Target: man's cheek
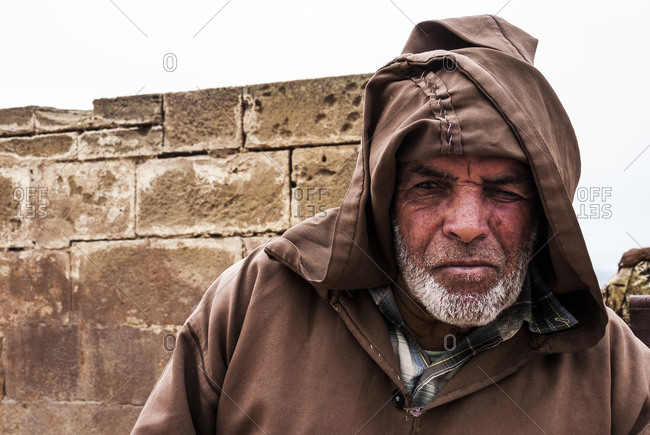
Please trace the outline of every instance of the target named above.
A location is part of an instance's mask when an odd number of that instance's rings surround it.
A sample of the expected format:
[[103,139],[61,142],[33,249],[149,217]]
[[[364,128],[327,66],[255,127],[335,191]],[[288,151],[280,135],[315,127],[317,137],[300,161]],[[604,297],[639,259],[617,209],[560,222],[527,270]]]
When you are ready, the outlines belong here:
[[423,222],[421,221],[413,226],[409,236],[409,243],[411,246],[411,252],[416,253],[420,255],[424,255],[428,249],[431,249],[432,245],[435,245],[436,233],[434,227],[428,222]]
[[532,229],[533,224],[532,213],[527,210],[523,210],[515,208],[501,208],[495,207],[490,212],[489,226],[498,238],[509,240],[518,239],[523,235],[527,235]]

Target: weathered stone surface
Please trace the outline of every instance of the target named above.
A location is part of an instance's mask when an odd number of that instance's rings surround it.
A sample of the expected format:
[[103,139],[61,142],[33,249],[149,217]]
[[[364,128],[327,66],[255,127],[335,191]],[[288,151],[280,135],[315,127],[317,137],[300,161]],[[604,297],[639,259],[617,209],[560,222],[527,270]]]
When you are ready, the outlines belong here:
[[7,398],[19,400],[34,400],[44,398],[49,398],[55,400],[68,400],[77,396],[80,369],[79,364],[79,334],[77,327],[56,327],[51,326],[25,326],[4,328],[6,342],[4,351],[5,371],[5,386]]
[[43,157],[63,159],[73,158],[77,151],[77,143],[78,135],[75,133],[63,133],[59,134],[53,134],[6,138],[0,139],[0,155],[5,155],[19,157]]
[[171,354],[180,325],[145,329],[129,326],[119,326],[107,328],[57,327],[9,327],[4,330],[6,344],[4,350],[6,393],[8,399],[27,401],[47,399],[54,400],[83,400],[97,402],[105,402],[113,397],[112,403],[143,405]]
[[84,400],[105,401],[114,396],[112,402],[122,404],[143,405],[149,395],[172,353],[169,349],[173,349],[176,335],[180,327],[172,328],[158,328],[154,331],[126,326],[112,328],[92,328],[83,331],[84,364],[81,370],[81,396]]
[[8,136],[15,135],[32,134],[34,131],[34,108],[32,105],[27,107],[12,108],[4,109],[0,109],[0,136]]
[[73,322],[97,325],[115,325],[124,323],[169,325],[182,324],[198,304],[204,292],[222,271],[241,258],[242,247],[240,238],[211,239],[197,238],[193,239],[149,239],[128,241],[76,243],[72,249],[72,274],[73,285],[72,298]]
[[69,245],[70,240],[82,240],[128,238],[134,236],[134,220],[135,166],[132,161],[112,161],[60,163],[48,165],[40,168],[36,185],[46,188],[47,218],[34,220],[33,239],[42,246],[50,248],[61,248]]
[[145,95],[139,95],[110,98],[97,99],[93,101],[93,123],[96,127],[101,128],[120,126],[128,126],[148,124],[160,124],[162,121],[162,94],[147,94]]
[[298,149],[292,150],[292,193],[291,197],[292,225],[300,222],[305,219],[316,215],[323,216],[326,209],[340,206],[343,198],[348,188],[355,167],[359,148],[357,144],[347,146],[332,146]]
[[[4,353],[4,341],[5,343],[4,335],[4,331],[0,329],[0,391],[3,391],[3,397],[6,391],[5,386],[5,373],[4,366],[5,362]],[[0,406],[2,405],[3,401],[0,399]],[[0,422],[2,414],[0,411]],[[4,399],[4,397],[1,398]]]
[[87,129],[92,125],[92,111],[80,110],[65,110],[48,107],[37,107],[34,112],[35,124],[35,129],[36,133],[52,132]]
[[266,234],[268,235],[255,236],[242,238],[244,246],[244,256],[248,255],[252,251],[256,248],[260,246],[265,245],[272,241],[280,236],[276,234]]
[[81,135],[79,141],[79,152],[78,156],[79,160],[94,158],[154,155],[159,154],[162,150],[163,132],[163,128],[159,126],[143,126],[138,128],[122,129],[106,129],[98,131],[88,132]]
[[[369,76],[354,76],[246,87],[246,108],[244,114],[243,88],[235,88],[95,100],[94,112],[32,107],[0,110],[0,248],[23,248],[0,253],[0,393],[0,433],[77,433],[128,433],[172,350],[177,330],[197,306],[206,289],[225,268],[308,215],[339,204],[355,164],[357,146],[348,144],[359,141],[362,88]],[[159,239],[155,236],[206,235],[250,235],[250,237]],[[150,156],[187,152],[208,154],[214,157]],[[242,122],[244,116],[251,135],[243,151]]]
[[267,84],[246,87],[244,91],[244,131],[246,135],[246,147],[253,148],[285,147],[302,145],[347,143],[360,141],[363,93],[365,86],[371,75],[365,74],[338,77]]
[[32,212],[36,213],[38,207],[33,196],[35,190],[30,188],[31,185],[29,167],[18,164],[0,164],[0,247],[25,247],[30,245],[29,234]]
[[238,149],[242,146],[241,120],[242,88],[238,87],[210,89],[190,92],[164,94],[165,127],[165,137],[164,148],[166,152],[183,151],[225,149]]
[[154,160],[144,163],[137,168],[138,203],[137,207],[137,234],[142,235],[176,235],[205,233],[226,235],[285,230],[289,225],[289,204],[288,151],[279,152],[247,153],[226,156],[221,158],[202,157]]
[[103,407],[109,397],[102,403],[59,402],[45,401],[30,402],[26,401],[4,400],[0,403],[0,434],[24,435],[43,434],[51,435],[90,434],[104,434],[108,435],[121,434],[129,434],[141,410],[141,406],[120,405],[110,402],[107,406]]
[[0,255],[0,310],[0,325],[33,325],[37,324],[60,325],[66,324],[68,320],[70,299],[69,256],[68,252],[43,250],[38,249],[13,252],[6,252]]

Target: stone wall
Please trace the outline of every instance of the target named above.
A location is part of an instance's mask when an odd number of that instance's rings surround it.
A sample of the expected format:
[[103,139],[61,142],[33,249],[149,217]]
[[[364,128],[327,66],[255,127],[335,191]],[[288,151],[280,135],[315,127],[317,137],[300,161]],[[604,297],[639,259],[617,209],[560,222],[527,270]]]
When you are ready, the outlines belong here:
[[340,204],[355,165],[360,138],[363,89],[370,74],[187,92],[134,96],[95,100],[92,112],[33,107],[0,110],[0,383],[0,433],[128,433],[171,353],[177,331],[199,301],[206,288],[228,266],[303,219]]

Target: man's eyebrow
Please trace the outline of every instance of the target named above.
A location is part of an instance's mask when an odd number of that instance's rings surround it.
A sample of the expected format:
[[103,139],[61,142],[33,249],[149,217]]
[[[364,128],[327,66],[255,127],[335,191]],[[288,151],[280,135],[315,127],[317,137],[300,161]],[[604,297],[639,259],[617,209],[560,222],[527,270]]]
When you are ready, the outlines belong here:
[[493,178],[486,178],[480,177],[484,185],[493,186],[513,185],[518,186],[523,186],[527,188],[536,189],[535,184],[530,176],[519,174],[510,174],[506,175],[500,176]]
[[451,180],[453,181],[458,179],[458,177],[451,177],[447,172],[435,169],[428,166],[418,165],[412,167],[407,171],[411,175],[416,175],[425,177]]

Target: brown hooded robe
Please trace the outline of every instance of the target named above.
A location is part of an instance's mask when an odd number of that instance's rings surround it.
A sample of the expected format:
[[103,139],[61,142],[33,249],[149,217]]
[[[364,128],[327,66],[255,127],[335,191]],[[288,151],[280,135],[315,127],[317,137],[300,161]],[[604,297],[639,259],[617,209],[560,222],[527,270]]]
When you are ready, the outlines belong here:
[[[650,433],[650,350],[634,337],[623,321],[605,308],[572,204],[580,167],[577,142],[567,115],[549,84],[532,65],[537,40],[502,19],[484,16],[423,22],[414,29],[402,55],[379,70],[366,86],[363,141],[354,175],[341,207],[299,224],[228,269],[212,285],[181,331],[172,357],[149,398],[133,432],[138,434],[241,433],[492,433],[605,434]],[[468,360],[417,418],[406,412],[411,398],[405,393],[405,404],[392,400],[403,384],[384,320],[366,289],[389,284],[396,278],[389,213],[395,178],[396,155],[402,161],[447,153],[511,157],[525,162],[531,167],[547,223],[545,246],[532,260],[549,286],[580,323],[575,328],[552,334],[534,334],[523,326],[514,337]]]

